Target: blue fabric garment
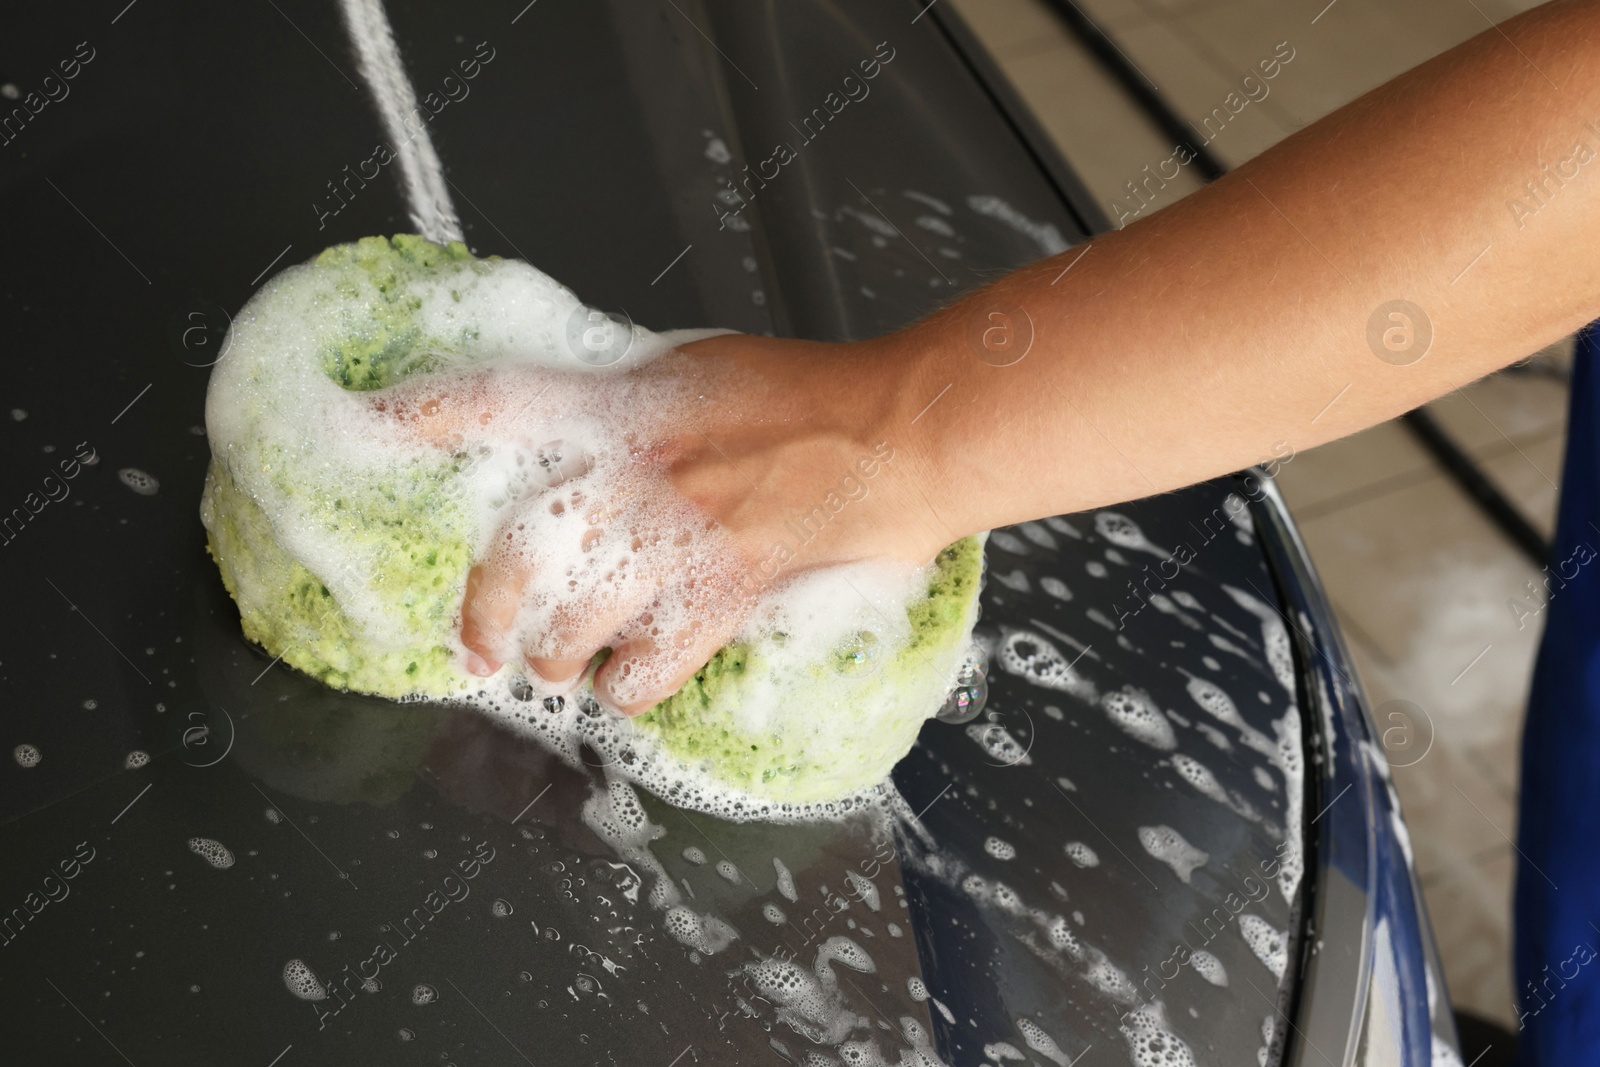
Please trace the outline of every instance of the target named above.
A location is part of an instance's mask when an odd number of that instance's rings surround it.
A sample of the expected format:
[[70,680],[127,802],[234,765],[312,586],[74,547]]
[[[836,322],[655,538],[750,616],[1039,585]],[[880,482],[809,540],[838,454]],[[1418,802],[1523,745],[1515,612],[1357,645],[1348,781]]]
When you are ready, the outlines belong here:
[[1571,393],[1570,418],[1557,527],[1547,573],[1551,594],[1542,615],[1545,629],[1535,669],[1523,739],[1515,901],[1514,1000],[1521,1021],[1517,1061],[1525,1067],[1577,1067],[1600,1064],[1600,814],[1600,330],[1596,324],[1579,336]]

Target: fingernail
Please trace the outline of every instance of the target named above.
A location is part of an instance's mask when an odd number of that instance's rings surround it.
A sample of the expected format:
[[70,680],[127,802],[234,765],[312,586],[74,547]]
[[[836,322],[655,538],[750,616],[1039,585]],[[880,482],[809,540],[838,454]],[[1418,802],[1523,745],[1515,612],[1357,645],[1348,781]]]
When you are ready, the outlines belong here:
[[632,718],[652,709],[656,702],[648,702],[640,704],[624,704],[617,701],[614,695],[606,688],[603,692],[601,687],[597,686],[595,692],[597,702],[610,713],[616,716],[626,718]]
[[588,666],[588,660],[568,661],[541,659],[530,657],[527,663],[540,678],[554,686],[574,685],[581,680]]
[[497,668],[492,666],[482,657],[476,653],[469,651],[466,656],[465,663],[466,669],[475,676],[488,677],[494,674]]

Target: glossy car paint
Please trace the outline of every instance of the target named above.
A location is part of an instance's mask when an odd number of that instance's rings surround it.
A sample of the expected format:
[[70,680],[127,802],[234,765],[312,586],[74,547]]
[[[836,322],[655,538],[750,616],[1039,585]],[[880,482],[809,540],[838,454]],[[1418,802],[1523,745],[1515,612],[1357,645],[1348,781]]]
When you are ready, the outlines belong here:
[[[605,770],[579,774],[472,712],[330,693],[248,648],[205,552],[195,511],[207,453],[200,423],[206,376],[230,320],[262,277],[337,241],[409,228],[392,177],[359,178],[382,135],[329,3],[213,7],[144,1],[123,11],[31,10],[0,48],[4,77],[26,91],[88,45],[69,94],[32,114],[0,150],[0,184],[14,243],[4,271],[6,506],[25,509],[6,529],[5,748],[35,746],[38,765],[4,764],[0,965],[11,1055],[43,1062],[661,1062],[802,1062],[810,1044],[743,980],[744,963],[787,953],[809,970],[833,937],[850,937],[873,961],[870,973],[833,964],[840,1003],[892,1061],[920,1026],[947,1063],[992,1063],[1002,1042],[1041,1062],[1129,1056],[1129,996],[1089,948],[1162,1009],[1198,1062],[1381,1063],[1428,1063],[1429,1032],[1426,939],[1372,733],[1309,568],[1271,493],[1226,480],[1116,509],[1154,547],[1203,542],[1173,585],[1201,608],[1130,607],[1156,553],[1106,539],[1116,520],[1081,515],[996,536],[981,634],[993,647],[1072,661],[1067,673],[992,670],[989,714],[968,727],[931,723],[895,778],[915,818],[891,839],[865,821],[806,827],[735,826],[650,804],[657,856],[702,911],[740,935],[719,953],[696,952],[665,935],[641,875],[582,822]],[[1081,241],[1100,221],[1073,178],[1042,145],[949,12],[914,5],[553,3],[460,10],[408,2],[389,7],[414,84],[449,100],[428,123],[475,251],[527,257],[593,302],[655,327],[705,325],[824,338],[866,337],[902,325],[1001,271]],[[1193,703],[1188,675],[1214,680],[1263,737],[1297,708],[1311,763],[1302,804],[1313,863],[1293,900],[1273,889],[1251,912],[1289,939],[1281,983],[1229,923],[1205,924],[1288,834],[1286,781]],[[1166,714],[1177,748],[1151,748],[1115,726],[1100,698],[1132,687]],[[1282,609],[1297,659],[1289,690],[1267,664],[1262,622],[1226,586]],[[1186,882],[1140,848],[1139,828],[1170,825],[1210,857]],[[1229,975],[1226,987],[1162,964],[1203,940]],[[1203,762],[1235,804],[1205,798],[1174,773],[1175,752]],[[296,1000],[282,978],[293,959],[336,988],[319,1001]],[[1072,925],[1081,958],[1041,941],[1034,910]],[[794,153],[769,182],[742,182],[782,142]],[[1255,522],[1207,523],[1243,490]],[[1090,845],[1099,865],[1074,865],[1067,843]],[[797,900],[782,894],[774,858],[794,874]],[[1023,911],[994,904],[998,881],[1014,891]],[[995,477],[1028,476],[1024,455]],[[1027,750],[994,750],[1001,729]]]

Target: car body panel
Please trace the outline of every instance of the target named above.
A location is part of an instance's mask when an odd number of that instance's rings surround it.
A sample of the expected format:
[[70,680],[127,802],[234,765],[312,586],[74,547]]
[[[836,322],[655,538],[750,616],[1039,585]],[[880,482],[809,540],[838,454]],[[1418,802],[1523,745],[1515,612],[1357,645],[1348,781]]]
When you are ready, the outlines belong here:
[[[94,60],[0,152],[0,184],[18,251],[4,263],[8,463],[0,477],[6,501],[28,509],[2,545],[16,609],[4,621],[5,747],[35,746],[38,765],[6,764],[0,797],[5,925],[0,986],[19,1016],[10,1047],[42,1062],[99,1059],[110,1047],[136,1062],[548,1062],[802,1062],[808,1050],[842,1055],[751,984],[748,964],[791,956],[824,985],[849,1038],[979,1064],[1010,1047],[1043,1063],[1165,1038],[1129,1013],[1151,998],[1200,1063],[1300,1057],[1288,1019],[1321,1019],[1324,989],[1342,991],[1327,1013],[1350,1047],[1369,1039],[1349,1001],[1372,988],[1372,915],[1305,967],[1300,920],[1308,898],[1324,927],[1353,914],[1325,873],[1256,898],[1245,884],[1315,812],[1318,776],[1299,781],[1245,742],[1293,725],[1348,760],[1363,717],[1353,686],[1332,718],[1313,719],[1306,648],[1286,686],[1268,651],[1287,582],[1313,582],[1271,555],[1292,533],[1259,531],[1270,490],[1229,479],[1094,514],[996,532],[979,635],[995,654],[987,716],[966,727],[932,722],[894,777],[907,806],[892,833],[873,820],[783,827],[728,824],[645,801],[660,838],[647,847],[700,915],[729,924],[739,938],[713,952],[668,936],[639,859],[595,835],[583,811],[606,796],[603,767],[578,772],[475,712],[332,693],[248,647],[204,547],[196,509],[208,453],[200,422],[207,375],[235,313],[261,278],[334,242],[411,228],[390,175],[354,182],[383,136],[329,3],[214,8],[146,1],[103,25],[61,8],[29,13],[29,30],[0,46],[7,77],[33,86],[87,38]],[[453,94],[428,123],[475,250],[529,258],[593,303],[657,328],[708,325],[821,338],[868,337],[904,324],[1003,271],[1081,242],[1098,220],[1059,161],[1048,163],[948,13],[919,17],[920,6],[665,2],[460,9],[408,1],[389,9],[417,93]],[[1359,790],[1324,816],[1314,855],[1368,903],[1401,875],[1381,820],[1359,831],[1347,820],[1385,810],[1370,764],[1342,769]],[[1140,828],[1170,827],[1209,857],[1185,879],[1141,847]],[[1284,939],[1282,980],[1250,949],[1228,896],[1243,888],[1252,915]],[[1416,922],[1390,926],[1398,1012],[1414,1019]],[[795,157],[741,206],[719,195],[787,138]],[[1209,718],[1190,693],[1191,677],[1210,678],[1232,697],[1239,723]],[[1147,576],[1182,542],[1195,550],[1161,607]],[[1229,984],[1214,985],[1192,966],[1161,972],[1181,946],[1212,952]],[[320,1000],[296,999],[283,976],[296,960],[325,983]],[[834,110],[828,99],[875,58],[870,94]],[[1216,781],[1208,797],[1176,771],[1175,754],[1198,760]],[[841,937],[871,956],[870,972],[840,962]],[[823,107],[815,135],[784,128]],[[1100,862],[1079,867],[1067,844],[1087,844]],[[1027,477],[1027,456],[994,476]],[[795,878],[791,901],[774,858]]]

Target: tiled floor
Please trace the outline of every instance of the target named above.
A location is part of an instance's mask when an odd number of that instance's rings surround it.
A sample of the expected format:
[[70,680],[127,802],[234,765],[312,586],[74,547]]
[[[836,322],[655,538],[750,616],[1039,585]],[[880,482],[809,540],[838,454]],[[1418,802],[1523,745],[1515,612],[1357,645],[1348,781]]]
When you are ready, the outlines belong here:
[[[1517,743],[1538,628],[1536,619],[1520,627],[1511,602],[1526,602],[1524,585],[1539,574],[1442,472],[1398,421],[1294,457],[1279,479],[1340,618],[1380,728],[1391,729],[1396,781],[1411,828],[1417,862],[1456,1005],[1514,1027],[1508,963]],[[1293,52],[1264,96],[1214,132],[1211,149],[1233,165],[1395,75],[1529,5],[1495,0],[1333,0],[1076,0],[1183,116],[1200,125],[1257,62],[1287,45]],[[1173,148],[1058,23],[1042,0],[951,0],[985,42],[1112,219],[1126,184]],[[1430,411],[1545,533],[1552,524],[1564,437],[1567,346],[1558,346],[1526,370],[1498,375],[1429,405]],[[1163,204],[1196,189],[1199,181],[1185,173],[1161,192]]]

